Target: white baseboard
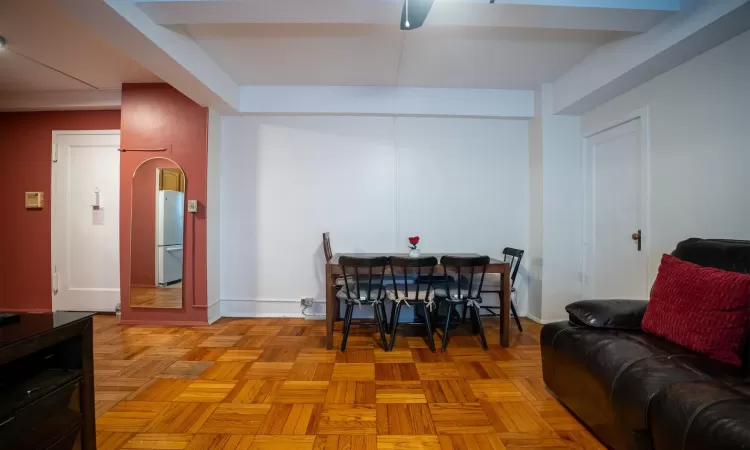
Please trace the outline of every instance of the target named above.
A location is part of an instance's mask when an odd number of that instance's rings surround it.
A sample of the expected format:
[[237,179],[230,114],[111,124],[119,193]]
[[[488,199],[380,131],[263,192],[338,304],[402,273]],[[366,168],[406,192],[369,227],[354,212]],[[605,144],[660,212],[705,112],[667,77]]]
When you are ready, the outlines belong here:
[[559,321],[560,320],[544,320],[537,317],[531,314],[526,313],[526,318],[527,318],[535,322],[543,325],[546,324]]
[[[326,308],[324,301],[316,301],[311,308],[307,309],[304,316],[298,299],[225,299],[221,302],[221,317],[297,317],[312,320],[325,320]],[[354,307],[353,318],[373,318],[373,313],[372,307]],[[413,308],[402,308],[400,319],[406,321],[413,320]],[[339,305],[343,317],[343,306]],[[390,312],[390,306],[386,305],[386,309]]]
[[221,301],[217,301],[207,307],[207,318],[209,325],[215,322],[222,317],[221,310]]
[[321,302],[316,302],[306,312],[308,316],[303,315],[299,300],[291,299],[224,299],[220,301],[220,307],[221,317],[305,317],[313,319],[325,315],[325,304]]
[[[226,298],[209,306],[208,318],[210,324],[222,317],[287,317],[304,318],[312,320],[321,320],[325,318],[326,310],[324,301],[316,301],[311,308],[306,309],[306,315],[303,315],[299,300],[279,298],[269,299]],[[354,312],[354,318],[371,317],[372,313],[372,308],[356,308]],[[410,308],[403,308],[400,320],[411,320],[413,313]],[[555,321],[545,321],[519,311],[519,316],[528,318],[538,323],[544,324]],[[493,305],[490,301],[487,306]]]

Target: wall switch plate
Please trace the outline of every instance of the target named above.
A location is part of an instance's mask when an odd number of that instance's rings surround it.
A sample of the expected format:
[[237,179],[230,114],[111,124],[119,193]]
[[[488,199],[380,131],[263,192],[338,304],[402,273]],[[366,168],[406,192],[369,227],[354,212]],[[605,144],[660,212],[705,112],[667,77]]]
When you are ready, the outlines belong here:
[[198,205],[197,200],[188,200],[187,203],[187,211],[190,213],[197,213],[198,209]]
[[25,192],[25,205],[26,209],[42,209],[44,206],[44,197],[43,192]]

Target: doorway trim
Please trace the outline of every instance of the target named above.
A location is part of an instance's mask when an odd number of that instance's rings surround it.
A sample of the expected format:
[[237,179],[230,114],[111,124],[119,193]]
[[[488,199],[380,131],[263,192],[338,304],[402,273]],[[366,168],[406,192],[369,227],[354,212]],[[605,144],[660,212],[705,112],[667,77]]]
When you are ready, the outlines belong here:
[[[156,213],[154,216],[154,244],[155,242],[154,250],[154,275],[155,285],[159,287],[159,265],[158,250],[159,218]],[[160,188],[161,170],[163,169],[156,167],[155,186],[155,204],[158,209],[158,201]],[[131,234],[131,266],[132,264],[132,232]],[[131,230],[132,228],[132,201],[131,199]],[[184,238],[184,230],[183,232],[183,240]],[[135,178],[135,171],[133,176]],[[139,164],[138,168],[140,168]],[[132,266],[131,271],[132,273]]]
[[46,200],[51,204],[50,211],[51,248],[50,259],[50,275],[52,288],[50,292],[51,300],[51,310],[54,312],[60,310],[58,303],[56,294],[58,285],[56,278],[55,262],[57,261],[56,247],[55,242],[56,234],[54,224],[54,215],[56,211],[56,203],[53,198],[53,191],[55,184],[55,172],[54,165],[57,160],[58,154],[58,141],[60,136],[77,135],[120,135],[122,130],[116,129],[110,129],[108,130],[52,130],[52,136],[50,160],[50,198]]
[[582,237],[583,248],[582,257],[582,269],[583,273],[581,287],[582,299],[591,298],[590,291],[589,244],[591,240],[591,232],[589,219],[590,207],[587,201],[590,187],[589,180],[590,161],[588,155],[588,148],[589,140],[595,135],[635,120],[640,120],[641,164],[642,175],[641,180],[641,212],[643,219],[641,248],[645,258],[646,283],[645,292],[649,292],[650,279],[652,262],[651,257],[651,177],[650,114],[649,107],[646,106],[626,113],[605,114],[605,120],[598,121],[592,126],[582,131],[581,159],[582,163],[583,208]]

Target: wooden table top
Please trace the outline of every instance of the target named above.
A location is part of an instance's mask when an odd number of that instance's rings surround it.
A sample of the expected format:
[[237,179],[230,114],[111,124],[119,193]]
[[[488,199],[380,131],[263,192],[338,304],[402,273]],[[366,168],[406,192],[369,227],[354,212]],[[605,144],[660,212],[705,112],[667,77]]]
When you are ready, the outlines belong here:
[[[336,253],[328,264],[338,265],[340,256],[363,258],[388,257],[397,257],[408,258],[410,253]],[[475,253],[421,253],[420,257],[436,257],[439,261],[442,256],[463,257],[476,257],[483,256]],[[507,264],[507,262],[498,259],[490,258],[490,265]]]

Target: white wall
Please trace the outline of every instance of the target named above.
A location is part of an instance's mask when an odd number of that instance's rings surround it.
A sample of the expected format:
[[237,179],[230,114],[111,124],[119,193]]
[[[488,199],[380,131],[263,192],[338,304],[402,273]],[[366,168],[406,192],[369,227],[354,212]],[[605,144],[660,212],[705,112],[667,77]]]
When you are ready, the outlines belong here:
[[541,319],[545,322],[567,319],[568,315],[564,306],[581,299],[581,282],[583,202],[580,126],[580,117],[553,115],[553,90],[551,85],[545,84],[542,89],[543,166],[543,298]]
[[650,144],[650,212],[651,222],[646,240],[650,240],[649,255],[652,281],[655,276],[661,254],[673,251],[677,242],[689,237],[750,239],[750,202],[747,198],[750,187],[750,122],[748,115],[750,94],[750,31],[719,46],[605,104],[581,118],[584,134],[601,128],[638,109],[647,107],[649,112]]
[[[299,297],[310,296],[324,302],[321,232],[330,231],[334,252],[406,252],[406,237],[419,233],[423,252],[475,252],[499,256],[504,246],[528,247],[528,122],[519,120],[331,116],[255,117],[225,117],[223,121],[221,199],[221,281],[222,315],[299,315]],[[525,310],[526,282],[518,280],[520,314]]]
[[220,208],[221,202],[220,197],[221,163],[220,159],[222,126],[221,128],[222,117],[213,109],[209,109],[208,124],[208,136],[207,149],[208,153],[207,176],[207,203],[206,207],[207,227],[207,293],[208,319],[210,323],[220,318],[220,276],[221,272],[220,257],[220,241],[221,225]]
[[541,320],[542,315],[543,275],[543,222],[544,218],[543,209],[543,134],[542,111],[542,93],[539,89],[535,94],[535,117],[529,121],[529,195],[530,199],[529,208],[529,250],[527,255],[529,271],[528,282],[528,316]]
[[545,323],[567,318],[565,306],[581,298],[581,237],[583,197],[582,190],[580,118],[554,115],[553,110],[554,101],[552,85],[546,83],[536,94],[536,117],[530,121],[530,194],[531,198],[530,231],[531,235],[530,258],[529,318]]
[[647,82],[657,76],[663,74],[696,56],[750,29],[750,2],[746,0],[681,0],[681,9],[646,32],[600,46],[554,82],[555,102],[554,112],[571,115],[581,115]]

